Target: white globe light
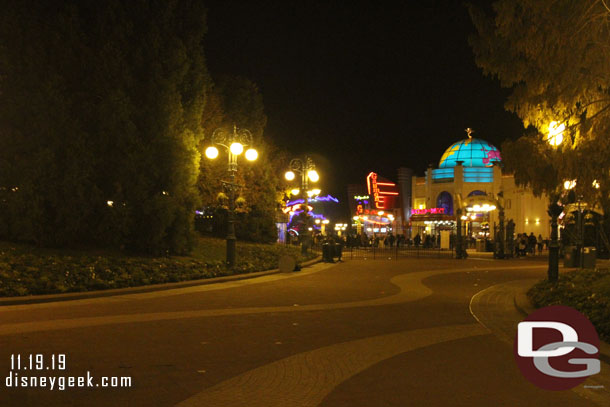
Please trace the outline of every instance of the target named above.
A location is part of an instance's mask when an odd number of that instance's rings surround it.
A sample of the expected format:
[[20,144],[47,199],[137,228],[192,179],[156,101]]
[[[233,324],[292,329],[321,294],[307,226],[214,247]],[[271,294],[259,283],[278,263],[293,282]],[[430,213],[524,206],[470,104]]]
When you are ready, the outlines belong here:
[[245,154],[246,159],[250,161],[255,161],[258,157],[258,153],[255,149],[251,148],[247,150]]
[[563,133],[566,127],[564,123],[559,123],[553,120],[549,125],[549,131],[548,142],[553,146],[558,146],[562,143],[563,139]]
[[208,147],[205,151],[205,155],[210,159],[215,159],[218,155],[219,153],[217,148],[212,146],[213,147]]
[[291,194],[296,196],[297,195],[301,192],[300,191],[299,189],[292,189],[291,192]]
[[240,155],[243,151],[243,146],[241,143],[235,142],[231,144],[230,149],[231,153],[235,155]]
[[291,171],[289,171],[285,173],[285,176],[286,180],[291,181],[295,179],[295,173]]
[[319,180],[319,176],[317,172],[314,170],[310,170],[308,173],[308,175],[309,179],[313,182],[317,182]]

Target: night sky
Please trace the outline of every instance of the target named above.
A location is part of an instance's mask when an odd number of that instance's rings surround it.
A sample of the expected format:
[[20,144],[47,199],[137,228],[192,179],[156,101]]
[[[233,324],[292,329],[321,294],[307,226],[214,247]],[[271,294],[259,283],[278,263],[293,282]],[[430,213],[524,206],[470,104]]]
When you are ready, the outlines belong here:
[[245,76],[258,84],[263,96],[268,122],[265,136],[294,155],[313,154],[320,170],[325,191],[344,199],[346,183],[363,183],[366,175],[371,169],[396,182],[396,169],[401,166],[413,168],[421,176],[430,162],[436,167],[441,155],[450,144],[466,137],[465,127],[473,127],[475,137],[482,138],[499,147],[503,140],[520,136],[522,132],[521,121],[502,107],[509,91],[500,88],[497,81],[484,76],[476,64],[467,40],[474,28],[463,4],[458,1],[387,2],[378,3],[264,1],[248,2],[208,2],[208,36],[205,43],[208,67],[213,76],[223,73]]

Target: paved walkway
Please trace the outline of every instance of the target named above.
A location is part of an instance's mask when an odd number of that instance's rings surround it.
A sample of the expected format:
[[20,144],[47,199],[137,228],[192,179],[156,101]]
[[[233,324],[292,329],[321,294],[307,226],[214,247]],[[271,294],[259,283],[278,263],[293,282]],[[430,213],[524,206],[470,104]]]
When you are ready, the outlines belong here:
[[[0,307],[0,360],[9,360],[10,353],[68,353],[71,375],[90,370],[97,375],[131,375],[137,385],[130,389],[94,393],[76,390],[63,392],[17,389],[0,390],[0,405],[74,405],[229,406],[335,407],[427,405],[431,406],[546,405],[577,407],[588,405],[586,399],[572,392],[550,393],[533,387],[517,371],[510,348],[491,333],[504,330],[505,337],[510,339],[510,329],[505,326],[520,315],[504,315],[510,294],[487,297],[494,289],[480,290],[500,282],[544,275],[544,264],[519,261],[496,262],[476,260],[410,260],[393,261],[356,261],[332,265],[318,264],[300,273],[267,276],[256,279],[147,293],[55,303]],[[469,303],[480,324],[469,314]],[[485,312],[478,312],[483,300]]]
[[[528,314],[534,310],[525,295],[526,291],[539,280],[536,279],[518,280],[492,286],[478,293],[471,298],[470,309],[472,314],[482,325],[489,329],[499,338],[512,346],[514,342],[518,323]],[[600,373],[588,378],[585,386],[577,386],[572,391],[600,406],[610,406],[610,365],[604,362],[609,356],[610,346],[602,342],[600,352],[604,354]]]
[[378,336],[334,345],[295,355],[250,371],[212,387],[178,404],[179,407],[196,407],[211,406],[234,407],[309,407],[318,406],[322,401],[336,386],[360,372],[382,361],[403,353],[444,342],[480,335],[488,335],[489,331],[478,324],[468,324],[407,331],[395,334]]

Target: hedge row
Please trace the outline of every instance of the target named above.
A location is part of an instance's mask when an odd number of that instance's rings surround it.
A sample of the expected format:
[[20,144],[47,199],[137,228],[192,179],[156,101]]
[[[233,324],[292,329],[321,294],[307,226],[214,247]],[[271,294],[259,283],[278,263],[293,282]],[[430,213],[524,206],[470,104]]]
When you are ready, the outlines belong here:
[[533,304],[537,308],[552,305],[564,305],[572,307],[586,315],[596,328],[601,338],[610,342],[610,270],[577,270],[560,275],[558,280],[555,284],[545,280],[538,283],[529,290],[527,294]]
[[129,287],[210,278],[233,274],[248,273],[276,268],[280,255],[291,254],[299,261],[303,261],[297,248],[275,245],[247,245],[236,249],[238,262],[234,270],[228,270],[222,260],[209,260],[187,257],[163,257],[159,258],[133,257],[118,255],[108,255],[98,256],[87,254],[68,255],[60,253],[41,254],[34,250],[24,250],[18,247],[4,246],[0,249],[0,296],[17,296],[85,291]]

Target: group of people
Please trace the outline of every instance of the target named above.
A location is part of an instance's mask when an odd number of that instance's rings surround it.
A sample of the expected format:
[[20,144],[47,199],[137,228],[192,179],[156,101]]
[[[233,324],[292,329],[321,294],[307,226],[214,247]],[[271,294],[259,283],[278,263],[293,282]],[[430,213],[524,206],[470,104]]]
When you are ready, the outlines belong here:
[[426,248],[431,248],[436,247],[437,243],[440,243],[435,235],[425,235],[423,239],[418,233],[413,239],[407,237],[403,234],[394,234],[390,232],[389,234],[383,235],[374,234],[369,236],[365,233],[348,235],[347,238],[346,243],[348,247],[363,247],[386,248],[398,248],[416,246],[422,246]]
[[543,239],[540,233],[537,238],[532,231],[529,236],[527,233],[517,234],[515,241],[514,248],[516,257],[524,257],[528,254],[535,255],[537,250],[538,254],[541,254],[543,250],[547,248],[548,244],[548,239]]

